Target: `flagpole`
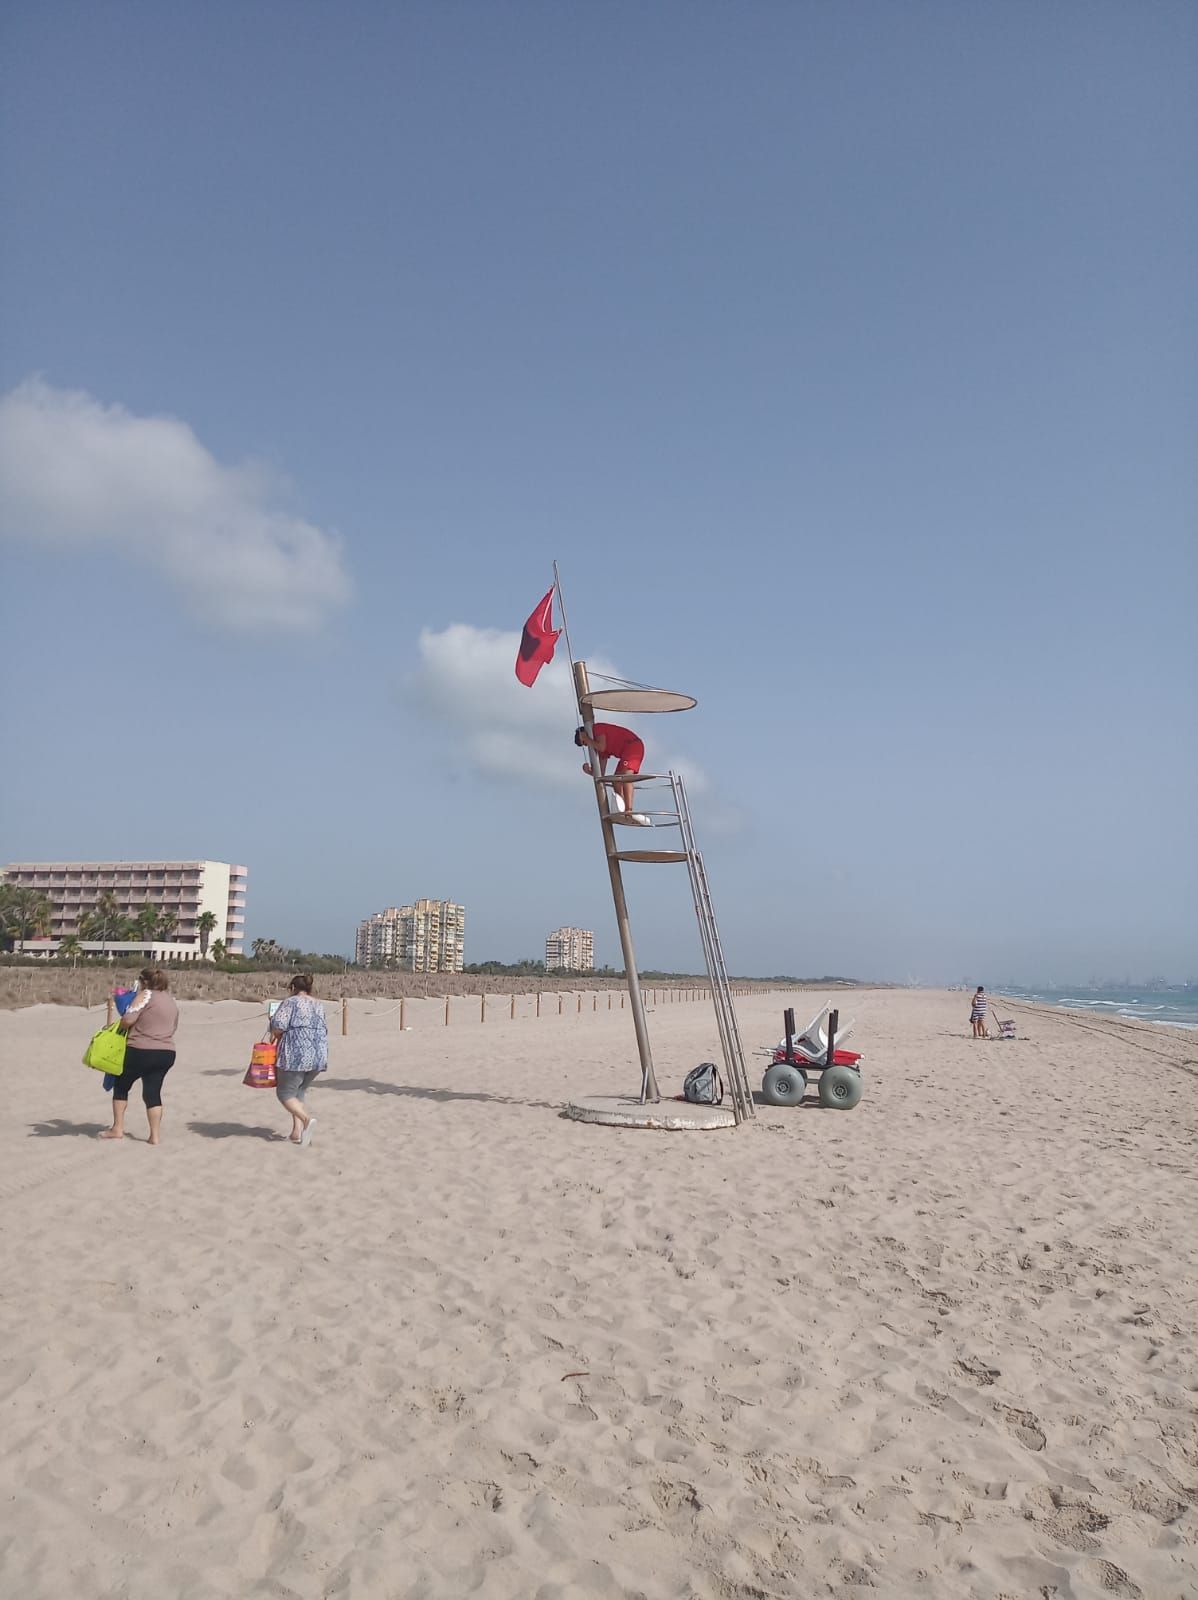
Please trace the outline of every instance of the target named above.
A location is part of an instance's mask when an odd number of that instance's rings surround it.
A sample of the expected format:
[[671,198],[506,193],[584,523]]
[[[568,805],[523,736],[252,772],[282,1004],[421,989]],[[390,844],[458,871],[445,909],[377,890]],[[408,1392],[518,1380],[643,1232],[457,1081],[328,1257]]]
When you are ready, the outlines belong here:
[[573,668],[574,659],[566,615],[566,611],[557,564],[555,559],[553,563],[554,582],[553,586],[557,596],[562,619],[562,630],[567,640],[567,651]]
[[[591,751],[592,773],[619,936],[642,1075],[640,1104],[659,1102],[660,1094],[655,1075],[628,910],[622,879],[617,845],[600,776],[601,766],[597,752]],[[579,718],[589,733],[593,731],[593,713],[590,706],[584,703],[589,693],[589,681],[585,662],[574,660],[557,563],[553,561],[554,585],[561,613],[562,630],[567,642]]]
[[[655,1075],[628,909],[622,879],[618,849],[600,778],[601,764],[598,754],[591,750],[590,759],[618,930],[642,1075],[640,1103],[656,1103],[661,1099]],[[593,727],[591,708],[584,703],[589,690],[586,662],[573,663],[574,686],[580,716],[589,732]]]

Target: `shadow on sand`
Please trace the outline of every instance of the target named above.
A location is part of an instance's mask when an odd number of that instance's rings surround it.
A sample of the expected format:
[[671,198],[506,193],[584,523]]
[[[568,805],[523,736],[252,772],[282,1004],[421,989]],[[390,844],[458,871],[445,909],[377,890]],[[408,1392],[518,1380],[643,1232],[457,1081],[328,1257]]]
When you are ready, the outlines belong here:
[[459,1101],[472,1101],[505,1105],[520,1105],[557,1111],[561,1109],[561,1103],[522,1099],[515,1097],[479,1092],[402,1085],[364,1078],[340,1078],[330,1073],[326,1081],[318,1084],[321,1091],[332,1090],[425,1099],[439,1103],[449,1103]]
[[112,1124],[108,1122],[98,1123],[81,1123],[68,1121],[64,1119],[52,1119],[45,1121],[31,1124],[29,1137],[94,1137]]
[[790,1105],[782,1106],[776,1106],[765,1100],[759,1090],[752,1090],[752,1098],[755,1106],[771,1111],[794,1112],[819,1111],[825,1109],[817,1098],[810,1091],[810,1085],[809,1090],[802,1100]]
[[219,1139],[231,1137],[249,1137],[271,1142],[286,1141],[286,1135],[274,1129],[231,1122],[207,1122],[194,1120],[187,1123],[189,1130],[206,1138]]

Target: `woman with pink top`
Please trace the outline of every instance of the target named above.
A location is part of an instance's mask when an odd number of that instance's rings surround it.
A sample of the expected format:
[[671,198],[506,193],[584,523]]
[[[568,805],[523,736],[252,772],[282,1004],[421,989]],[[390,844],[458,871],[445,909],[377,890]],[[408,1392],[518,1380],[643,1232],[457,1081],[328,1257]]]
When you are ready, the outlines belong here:
[[170,993],[167,973],[159,968],[146,968],[139,974],[139,992],[119,1021],[119,1027],[127,1036],[127,1046],[122,1073],[115,1080],[113,1090],[113,1125],[98,1136],[102,1139],[123,1139],[129,1093],[134,1082],[140,1079],[149,1127],[148,1144],[159,1145],[163,1112],[161,1095],[163,1080],[175,1061],[174,1038],[178,1023],[178,1007]]

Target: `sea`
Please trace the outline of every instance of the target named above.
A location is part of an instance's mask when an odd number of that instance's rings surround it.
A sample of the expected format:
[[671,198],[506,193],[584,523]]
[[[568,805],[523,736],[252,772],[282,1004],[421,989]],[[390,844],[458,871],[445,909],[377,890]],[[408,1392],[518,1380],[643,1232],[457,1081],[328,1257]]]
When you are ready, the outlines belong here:
[[1191,984],[1186,987],[1164,988],[1111,987],[1107,988],[1076,988],[1068,990],[1003,987],[991,991],[998,997],[1006,996],[1073,1010],[1081,1010],[1175,1027],[1198,1029],[1198,985]]

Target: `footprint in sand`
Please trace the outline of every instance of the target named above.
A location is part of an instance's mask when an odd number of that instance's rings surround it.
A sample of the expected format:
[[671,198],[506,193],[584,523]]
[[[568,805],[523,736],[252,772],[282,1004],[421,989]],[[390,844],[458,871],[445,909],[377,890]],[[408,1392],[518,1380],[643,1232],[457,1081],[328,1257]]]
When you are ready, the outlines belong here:
[[1150,1485],[1137,1482],[1127,1493],[1128,1501],[1135,1511],[1150,1515],[1166,1526],[1178,1519],[1187,1508],[1182,1500],[1165,1495]]
[[1030,1412],[997,1403],[994,1408],[996,1413],[1007,1425],[1019,1441],[1032,1451],[1043,1451],[1046,1445],[1046,1436],[1034,1415]]
[[1048,1486],[1029,1491],[1024,1502],[1026,1514],[1057,1544],[1081,1551],[1098,1549],[1097,1542],[1089,1536],[1106,1528],[1110,1519],[1083,1499],[1070,1496],[1060,1489]]
[[1085,1564],[1089,1570],[1088,1574],[1096,1587],[1124,1600],[1142,1600],[1143,1591],[1122,1569],[1110,1562],[1103,1560]]
[[1001,1374],[1000,1369],[988,1366],[980,1360],[971,1358],[953,1361],[954,1369],[964,1378],[982,1387],[992,1385]]
[[687,1482],[672,1483],[660,1478],[651,1487],[652,1496],[660,1512],[667,1517],[682,1515],[693,1517],[700,1509],[701,1504],[696,1489]]

